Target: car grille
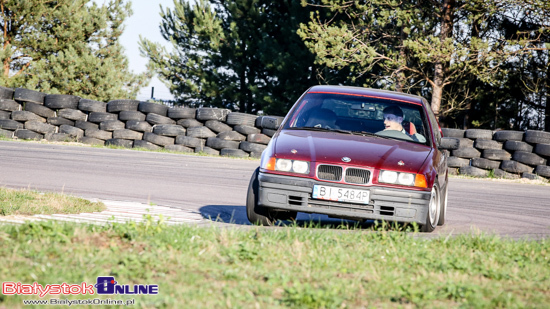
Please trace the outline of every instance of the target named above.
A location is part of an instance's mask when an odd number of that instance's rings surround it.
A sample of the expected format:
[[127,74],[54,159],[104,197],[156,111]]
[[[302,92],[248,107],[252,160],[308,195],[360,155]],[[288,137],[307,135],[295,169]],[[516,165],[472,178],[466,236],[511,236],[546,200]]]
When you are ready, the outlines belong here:
[[342,178],[342,172],[343,168],[339,166],[327,165],[319,165],[318,168],[317,173],[317,177],[322,180],[335,181],[340,181]]
[[346,171],[345,182],[349,183],[360,184],[367,184],[369,180],[370,174],[369,170],[354,168],[347,168]]
[[[319,165],[317,171],[317,177],[321,180],[334,181],[338,181],[342,180],[343,167],[334,165]],[[359,184],[368,184],[370,176],[370,171],[365,169],[353,168],[347,168],[345,172],[345,176],[344,180],[346,183]]]

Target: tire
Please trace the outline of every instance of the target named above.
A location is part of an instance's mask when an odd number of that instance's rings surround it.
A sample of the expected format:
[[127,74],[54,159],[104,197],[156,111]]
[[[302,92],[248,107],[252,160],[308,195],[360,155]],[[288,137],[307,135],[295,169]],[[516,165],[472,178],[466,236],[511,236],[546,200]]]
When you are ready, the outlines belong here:
[[59,128],[59,133],[64,133],[77,138],[84,136],[84,131],[81,129],[77,128],[73,126],[65,125],[61,125]]
[[14,120],[8,119],[4,119],[6,120],[0,120],[0,129],[3,129],[10,130],[14,131],[18,129],[23,129],[24,125],[21,123]]
[[154,144],[165,147],[169,145],[173,145],[174,143],[174,138],[170,137],[163,136],[157,135],[153,133],[145,132],[143,136],[143,140],[145,140]]
[[441,138],[440,147],[441,149],[454,150],[458,149],[459,147],[459,140],[456,138],[447,137],[443,137]]
[[3,120],[10,119],[11,117],[11,113],[6,111],[0,111],[0,119],[5,119]]
[[266,145],[248,142],[242,142],[239,144],[239,148],[247,152],[252,153],[252,152],[257,153],[262,153],[267,147]]
[[428,210],[426,216],[425,223],[421,226],[420,231],[423,232],[427,232],[427,233],[431,232],[435,229],[438,224],[440,206],[441,202],[439,186],[436,182],[432,188]]
[[511,155],[510,153],[504,150],[486,149],[487,150],[483,150],[482,155],[483,158],[491,160],[495,160],[499,161],[506,160],[510,160],[512,156]]
[[550,178],[550,166],[540,165],[536,167],[534,173],[535,171],[535,174],[548,178]]
[[153,113],[149,113],[146,117],[146,121],[153,125],[162,124],[176,124],[176,121],[167,117],[157,114]]
[[204,147],[205,145],[205,141],[206,140],[197,138],[186,136],[181,136],[181,135],[176,137],[175,144],[176,144],[192,148],[200,147]]
[[111,113],[125,111],[137,111],[140,101],[136,100],[126,99],[120,99],[118,100],[113,100],[108,102],[107,105],[107,112]]
[[230,111],[226,109],[212,108],[199,108],[196,112],[196,119],[199,120],[205,121],[207,120],[211,120],[226,121],[227,115],[228,115]]
[[102,140],[104,141],[112,138],[112,132],[105,131],[97,129],[90,129],[85,131],[85,137],[88,137]]
[[5,99],[12,100],[14,96],[14,89],[0,86],[0,99]]
[[194,108],[182,108],[174,107],[168,109],[167,116],[172,119],[191,119],[195,118],[196,113],[196,109]]
[[85,136],[78,139],[78,142],[91,145],[95,145],[104,146],[105,142],[104,140],[99,139]]
[[531,165],[531,166],[544,165],[546,164],[547,160],[541,157],[534,153],[518,151],[516,151],[512,156],[512,160],[514,160],[524,164]]
[[522,131],[502,130],[494,133],[493,138],[495,140],[503,142],[508,141],[522,141],[524,137],[524,132]]
[[251,152],[250,155],[251,158],[261,158],[262,153],[260,152]]
[[126,122],[126,129],[132,130],[140,132],[152,132],[153,129],[151,125],[147,122],[145,121],[141,121],[131,120]]
[[441,128],[443,136],[443,137],[460,138],[464,138],[465,130],[460,129],[446,128]]
[[108,120],[110,121],[105,121],[100,123],[99,126],[100,130],[109,131],[120,130],[125,128],[125,123],[117,120]]
[[28,111],[13,111],[11,115],[12,120],[23,122],[30,121],[35,121],[46,122],[46,119]]
[[111,113],[95,112],[91,112],[88,116],[88,121],[91,122],[96,123],[100,123],[106,121],[111,121],[118,120],[118,115],[116,114]]
[[284,117],[276,116],[264,116],[261,121],[261,127],[266,129],[270,129],[277,130],[280,126],[281,125],[283,120],[284,120]]
[[224,140],[237,141],[242,141],[246,140],[246,136],[239,133],[235,131],[225,131],[227,132],[222,132],[217,135],[217,138]]
[[501,164],[501,169],[508,172],[518,174],[526,172],[531,173],[533,170],[533,168],[527,165],[518,162],[513,160],[504,160]]
[[62,109],[57,112],[57,115],[60,117],[75,121],[79,120],[82,121],[86,121],[87,119],[87,115],[81,111],[80,110],[70,109]]
[[133,140],[120,139],[112,138],[114,139],[109,139],[105,141],[105,146],[111,145],[121,147],[128,148],[132,148],[133,146]]
[[465,131],[465,136],[466,138],[475,139],[482,139],[491,140],[493,137],[493,133],[491,130],[477,129],[469,129]]
[[146,117],[146,115],[139,111],[121,111],[118,116],[118,119],[122,121],[128,121],[132,120],[141,121],[145,121]]
[[45,100],[46,94],[38,91],[35,91],[22,88],[16,88],[14,92],[14,97],[12,98],[16,101],[23,102],[31,102],[43,105]]
[[97,124],[85,121],[76,121],[74,125],[74,126],[83,130],[94,129],[99,129],[99,125]]
[[28,111],[45,118],[54,117],[56,116],[56,112],[49,108],[42,105],[30,102],[26,102],[24,108],[25,111]]
[[459,173],[462,175],[465,175],[475,177],[487,177],[490,171],[479,168],[472,166],[464,166],[459,169]]
[[478,158],[481,156],[481,152],[476,149],[472,147],[464,147],[466,148],[461,148],[454,150],[452,150],[452,156],[454,156],[462,158]]
[[209,147],[196,147],[195,149],[195,153],[203,153],[205,154],[218,156],[220,155],[220,151]]
[[50,95],[46,95],[44,101],[44,105],[49,108],[54,109],[77,109],[81,98],[77,96],[69,95],[55,94]]
[[8,111],[10,112],[17,111],[21,110],[21,104],[15,101],[6,99],[0,99],[0,110]]
[[493,140],[477,139],[474,144],[474,147],[480,150],[489,149],[501,149],[503,148],[503,144],[497,141]]
[[474,141],[470,139],[466,138],[458,138],[459,142],[459,148],[473,147],[474,143]]
[[234,157],[241,158],[245,158],[249,157],[249,154],[246,152],[240,149],[223,148],[222,150],[221,148],[220,155],[223,156]]
[[239,125],[254,126],[255,124],[256,118],[258,118],[258,116],[250,114],[236,112],[232,112],[227,115],[227,118],[226,123],[230,125]]
[[532,152],[533,150],[533,146],[525,142],[512,140],[509,140],[504,143],[504,149],[510,151],[517,151]]
[[525,133],[524,137],[526,142],[534,144],[550,144],[550,132],[527,130]]
[[259,182],[258,180],[259,168],[257,168],[252,175],[251,180],[250,178],[247,194],[246,207],[247,213],[247,217],[251,224],[270,226],[274,224],[275,220],[276,219],[271,216],[273,212],[271,212],[266,208],[258,205],[259,190]]
[[205,126],[204,125],[204,124],[194,119],[181,119],[176,122],[177,125],[180,125],[186,128],[199,127]]
[[219,150],[226,148],[234,149],[238,149],[239,147],[239,142],[233,141],[224,140],[214,137],[209,137],[206,142],[206,146]]
[[490,160],[483,158],[473,158],[471,161],[471,166],[487,170],[492,170],[497,169],[499,168],[501,163],[500,161],[496,161]]
[[523,178],[531,180],[537,180],[541,179],[541,177],[535,174],[531,173],[522,173],[521,178]]
[[51,117],[47,119],[47,123],[57,126],[66,125],[75,126],[75,122],[71,120],[61,117]]
[[122,129],[118,130],[114,130],[113,133],[113,139],[117,139],[134,140],[141,140],[143,137],[143,133],[127,129]]
[[159,146],[143,140],[135,140],[133,146],[135,148],[144,148],[150,150],[159,150],[163,148]]
[[217,120],[208,120],[207,122],[206,120],[205,126],[212,130],[213,132],[218,133],[224,132],[228,132],[233,130],[232,127],[228,126],[228,125]]
[[272,139],[266,135],[262,134],[251,134],[247,136],[247,141],[250,142],[254,143],[263,144],[267,145],[270,141]]
[[181,145],[169,145],[164,148],[171,151],[179,152],[188,153],[193,153],[195,149]]
[[206,127],[191,127],[187,129],[187,136],[192,137],[201,138],[205,138],[214,137],[217,135],[216,134]]
[[144,102],[140,102],[138,106],[138,110],[141,112],[146,113],[154,113],[163,116],[167,116],[168,106],[165,105],[161,103]]
[[512,179],[516,179],[520,178],[517,174],[513,174],[505,171],[501,169],[497,169],[493,171],[495,176],[495,177],[499,178]]
[[107,103],[88,99],[80,99],[79,103],[78,104],[78,109],[82,111],[91,112],[101,112],[105,113],[107,110]]
[[7,130],[1,129],[0,130],[0,137],[9,138],[13,138],[14,136],[14,131]]
[[65,133],[48,133],[44,135],[44,139],[49,140],[47,141],[62,142],[74,142],[76,139]]
[[30,120],[32,121],[28,121],[24,124],[25,129],[33,131],[39,133],[43,134],[50,133],[54,133],[57,131],[57,127],[49,124],[38,121]]
[[448,200],[448,184],[449,186],[448,179],[445,185],[445,188],[442,193],[441,196],[440,210],[439,213],[438,226],[442,226],[444,225],[446,221],[446,217]]
[[536,154],[550,158],[550,144],[537,144],[535,147],[534,151]]
[[272,137],[277,131],[278,130],[267,129],[265,128],[261,130],[262,134],[267,135],[265,136]]
[[16,129],[14,136],[20,139],[31,140],[40,140],[44,138],[44,136],[43,135],[30,130],[22,129],[18,129],[17,131]]
[[172,124],[163,124],[161,125],[155,125],[153,128],[153,133],[158,134],[156,135],[175,137],[181,135],[185,135],[186,131],[183,127],[178,125]]

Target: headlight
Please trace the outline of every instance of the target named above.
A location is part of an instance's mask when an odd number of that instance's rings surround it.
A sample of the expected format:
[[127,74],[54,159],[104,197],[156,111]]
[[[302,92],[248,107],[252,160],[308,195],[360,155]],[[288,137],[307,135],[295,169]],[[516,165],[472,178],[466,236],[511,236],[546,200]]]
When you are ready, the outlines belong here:
[[399,185],[411,186],[426,187],[426,181],[424,175],[418,174],[398,172],[393,171],[381,170],[380,172],[378,181],[382,183],[398,184]]
[[261,167],[270,170],[276,171],[289,172],[303,174],[309,174],[309,162],[305,161],[285,159],[277,159],[272,157],[264,164],[266,165]]

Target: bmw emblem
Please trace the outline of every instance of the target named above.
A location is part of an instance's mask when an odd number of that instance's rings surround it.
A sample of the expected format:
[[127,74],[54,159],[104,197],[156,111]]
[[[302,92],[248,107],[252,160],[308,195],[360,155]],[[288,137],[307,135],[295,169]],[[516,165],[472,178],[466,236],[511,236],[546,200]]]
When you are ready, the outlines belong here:
[[342,161],[347,163],[352,161],[351,160],[349,157],[348,157],[342,157]]
[[405,164],[401,159],[398,163],[399,167],[400,166],[406,165]]

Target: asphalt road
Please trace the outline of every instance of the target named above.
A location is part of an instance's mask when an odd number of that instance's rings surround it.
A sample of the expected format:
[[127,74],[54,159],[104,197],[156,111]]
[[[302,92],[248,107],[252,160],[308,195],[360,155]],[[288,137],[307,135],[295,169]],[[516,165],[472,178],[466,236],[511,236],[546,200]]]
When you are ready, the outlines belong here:
[[[15,188],[28,188],[44,191],[55,191],[84,197],[157,204],[198,211],[206,218],[218,219],[235,226],[248,225],[245,207],[245,199],[249,178],[259,161],[146,152],[24,142],[0,141],[0,186]],[[515,182],[452,178],[450,182],[448,220],[445,226],[436,228],[435,234],[461,234],[480,231],[517,239],[522,238],[538,239],[550,237],[550,186],[516,183]],[[299,214],[298,221],[303,222],[313,219],[324,224],[339,222],[326,216]]]

